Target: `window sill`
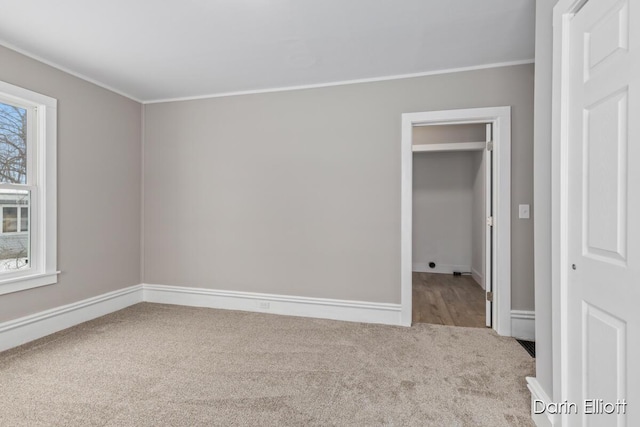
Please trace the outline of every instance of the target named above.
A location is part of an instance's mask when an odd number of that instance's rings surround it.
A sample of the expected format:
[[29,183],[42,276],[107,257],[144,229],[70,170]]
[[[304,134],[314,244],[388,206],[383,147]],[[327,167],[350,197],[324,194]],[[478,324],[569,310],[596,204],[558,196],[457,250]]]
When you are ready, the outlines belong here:
[[0,280],[0,295],[21,291],[38,287],[45,286],[57,283],[57,277],[60,272],[56,270],[56,272],[36,274]]

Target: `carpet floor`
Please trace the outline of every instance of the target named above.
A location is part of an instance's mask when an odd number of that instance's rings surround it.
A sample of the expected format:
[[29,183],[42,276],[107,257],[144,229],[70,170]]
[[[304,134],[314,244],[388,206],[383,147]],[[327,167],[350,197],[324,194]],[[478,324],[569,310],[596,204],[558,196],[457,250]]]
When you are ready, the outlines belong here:
[[497,336],[493,330],[421,324],[408,328],[220,310],[142,303],[0,354],[0,426],[290,426],[532,426],[529,416],[529,396],[524,377],[534,375],[534,361],[514,339]]

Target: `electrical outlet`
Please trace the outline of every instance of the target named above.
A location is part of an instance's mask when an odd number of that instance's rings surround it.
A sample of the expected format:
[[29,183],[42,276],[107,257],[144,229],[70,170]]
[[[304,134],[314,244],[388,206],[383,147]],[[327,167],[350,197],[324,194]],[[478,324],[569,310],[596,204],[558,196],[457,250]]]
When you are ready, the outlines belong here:
[[263,302],[259,302],[259,308],[262,309],[270,309],[270,304],[269,302],[261,301]]
[[530,205],[526,204],[523,204],[519,205],[519,218],[522,219],[529,219],[530,217]]

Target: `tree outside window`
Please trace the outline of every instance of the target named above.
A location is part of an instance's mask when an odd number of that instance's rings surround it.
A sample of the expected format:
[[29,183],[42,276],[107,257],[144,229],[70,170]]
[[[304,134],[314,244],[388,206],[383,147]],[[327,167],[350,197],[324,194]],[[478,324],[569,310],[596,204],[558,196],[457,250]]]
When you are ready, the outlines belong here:
[[27,110],[16,106],[0,103],[0,182],[7,183],[22,184],[26,184],[27,162]]

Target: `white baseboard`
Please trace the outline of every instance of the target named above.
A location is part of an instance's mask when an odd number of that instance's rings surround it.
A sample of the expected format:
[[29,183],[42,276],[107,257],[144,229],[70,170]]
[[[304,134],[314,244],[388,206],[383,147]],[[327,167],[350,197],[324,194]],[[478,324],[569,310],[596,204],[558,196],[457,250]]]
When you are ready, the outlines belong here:
[[539,383],[535,377],[526,377],[528,388],[531,393],[531,417],[537,427],[553,427],[559,425],[559,420],[557,415],[550,414],[547,412],[536,414],[534,409],[535,401],[542,401],[546,405],[552,402],[552,401]]
[[111,292],[98,296],[34,314],[0,324],[0,352],[79,324],[105,315],[138,303],[142,302],[142,284]]
[[436,268],[430,268],[427,262],[423,263],[417,262],[412,264],[412,271],[417,272],[437,273],[446,274],[453,274],[454,271],[465,272],[471,272],[471,267],[468,265],[456,265],[436,264]]
[[482,274],[482,273],[473,268],[472,267],[470,271],[471,271],[473,279],[483,288],[481,289],[486,289],[483,275]]
[[515,310],[511,310],[511,335],[512,337],[529,341],[535,341],[535,311]]
[[393,325],[401,325],[401,304],[380,303],[255,293],[217,290],[159,285],[141,284],[13,320],[0,324],[0,352],[9,349],[141,302],[146,302],[226,309],[338,320]]
[[148,302],[236,310],[328,319],[347,321],[396,325],[401,325],[401,304],[380,303],[292,296],[246,292],[229,291],[161,285],[144,284],[144,301]]

